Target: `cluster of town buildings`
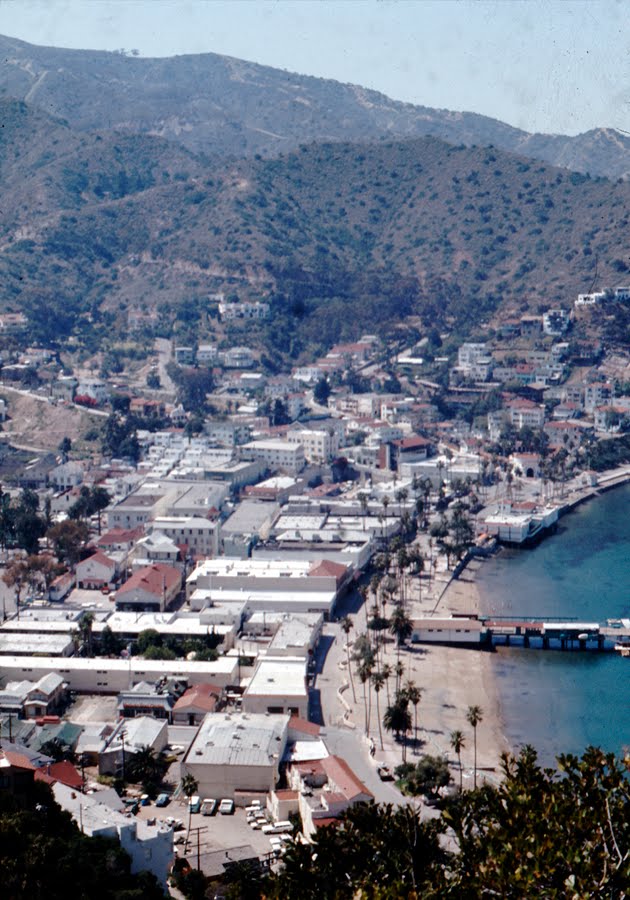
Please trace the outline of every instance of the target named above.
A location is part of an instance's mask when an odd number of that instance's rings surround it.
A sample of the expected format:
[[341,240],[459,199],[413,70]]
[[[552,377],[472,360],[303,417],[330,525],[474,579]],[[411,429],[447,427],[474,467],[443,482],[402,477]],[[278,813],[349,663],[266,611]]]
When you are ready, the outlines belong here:
[[[257,370],[255,351],[240,347],[220,352],[215,345],[173,348],[177,364],[213,367],[217,386],[209,400],[222,414],[207,418],[201,435],[186,432],[187,412],[154,396],[132,396],[130,410],[167,420],[165,427],[138,432],[141,462],[60,460],[24,474],[22,484],[48,493],[51,518],[62,522],[85,486],[99,485],[109,492],[110,506],[93,519],[89,549],[79,562],[0,623],[0,719],[3,748],[0,768],[56,780],[55,795],[95,833],[117,833],[125,847],[136,847],[139,869],[153,857],[153,869],[163,881],[173,849],[170,829],[133,823],[115,803],[106,816],[103,796],[77,797],[76,777],[64,770],[58,777],[40,746],[56,737],[104,774],[119,774],[126,757],[145,746],[164,751],[169,723],[197,729],[181,761],[182,773],[195,775],[201,795],[231,797],[242,804],[263,798],[279,819],[299,810],[307,836],[370,794],[345,762],[330,752],[311,716],[313,667],[324,622],[334,617],[341,597],[359,579],[377,550],[431,503],[445,502],[456,485],[473,485],[479,496],[508,473],[524,480],[546,477],[542,452],[518,449],[518,433],[541,432],[550,450],[576,447],[586,435],[609,435],[627,426],[630,403],[597,346],[579,351],[579,377],[574,371],[576,352],[569,341],[570,313],[561,309],[505,321],[494,339],[462,344],[443,386],[421,377],[426,341],[396,353],[383,369],[378,338],[368,335],[286,375],[267,375]],[[550,495],[524,501],[510,488],[493,502],[478,503],[477,538],[522,543],[555,523],[559,508]],[[74,726],[61,715],[74,693],[117,696],[117,720],[104,724]],[[72,376],[51,379],[45,388],[54,402],[88,397],[96,406],[106,406],[111,388],[102,378]],[[217,658],[199,660],[194,650],[169,660],[137,653],[138,637],[149,632],[162,642],[211,641]],[[222,320],[266,318],[270,311],[265,303],[219,303]],[[16,367],[46,365],[48,352],[32,347],[2,373],[11,380]],[[508,458],[500,461],[490,448],[507,433],[516,438]],[[479,418],[466,417],[468,408],[492,394],[498,402]],[[417,624],[417,640],[436,640],[433,626]],[[626,302],[630,291],[621,288],[600,302]],[[443,419],[443,396],[462,416]],[[105,635],[117,641],[117,653],[103,653]],[[349,371],[362,378],[361,392],[349,387]],[[268,411],[281,404],[282,425]],[[473,622],[465,640],[480,640]]]

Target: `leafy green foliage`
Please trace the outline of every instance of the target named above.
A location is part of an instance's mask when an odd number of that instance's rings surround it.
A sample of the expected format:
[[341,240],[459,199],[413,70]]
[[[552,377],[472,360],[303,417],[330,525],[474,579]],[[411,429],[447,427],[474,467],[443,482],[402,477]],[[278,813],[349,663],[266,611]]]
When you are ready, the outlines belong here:
[[0,869],[2,873],[2,893],[4,897],[19,900],[66,900],[70,885],[72,894],[78,900],[159,900],[165,896],[153,876],[145,872],[135,875],[130,874],[130,859],[116,840],[83,836],[68,814],[60,809],[47,785],[36,782],[28,795],[19,801],[6,790],[0,791]]
[[400,781],[402,792],[413,796],[422,795],[433,798],[437,796],[440,789],[448,786],[451,780],[447,758],[426,754],[414,765],[410,763],[405,763],[395,769],[396,775]]

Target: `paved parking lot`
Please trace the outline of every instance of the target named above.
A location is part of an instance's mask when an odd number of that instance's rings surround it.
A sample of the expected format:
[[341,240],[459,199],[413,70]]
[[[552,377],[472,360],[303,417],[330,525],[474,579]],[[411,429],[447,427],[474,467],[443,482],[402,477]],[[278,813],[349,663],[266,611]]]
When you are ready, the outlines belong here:
[[[220,850],[226,850],[248,844],[261,856],[270,852],[271,848],[270,838],[259,830],[252,829],[247,822],[245,810],[237,808],[233,815],[224,815],[204,816],[194,813],[191,818],[191,833],[188,857],[193,859],[197,851],[197,837],[196,828],[200,828],[199,837],[200,854]],[[156,808],[154,803],[139,809],[138,817],[143,819],[152,818],[165,819],[169,816],[182,820],[185,829],[175,833],[175,837],[181,834],[185,836],[188,823],[188,813],[186,800],[173,800],[166,808]],[[181,854],[184,845],[177,845]]]

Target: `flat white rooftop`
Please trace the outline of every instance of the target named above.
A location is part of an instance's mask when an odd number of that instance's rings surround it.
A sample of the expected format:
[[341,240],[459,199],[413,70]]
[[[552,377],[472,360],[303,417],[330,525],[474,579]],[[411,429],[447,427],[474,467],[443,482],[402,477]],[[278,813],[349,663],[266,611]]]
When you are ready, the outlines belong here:
[[9,669],[26,668],[36,677],[50,671],[68,672],[89,670],[128,673],[135,677],[139,676],[156,679],[163,675],[175,677],[186,677],[187,673],[206,676],[211,683],[213,675],[235,678],[237,670],[237,661],[234,657],[221,656],[218,660],[209,662],[182,660],[149,660],[138,657],[126,659],[72,657],[62,658],[47,656],[12,655],[3,657],[1,665]]
[[234,603],[245,604],[250,611],[262,610],[283,615],[289,612],[296,611],[301,614],[305,612],[330,611],[336,598],[336,591],[306,590],[301,589],[289,591],[256,589],[239,589],[213,588],[211,589],[198,589],[194,592],[194,596],[206,597],[218,603]]
[[202,576],[274,578],[282,577],[291,578],[302,578],[307,576],[313,564],[312,560],[240,559],[221,557],[215,559],[205,560],[198,565],[188,578],[187,582],[193,582]]
[[245,692],[245,696],[261,696],[265,697],[274,696],[301,698],[307,697],[308,693],[306,685],[306,661],[304,657],[295,658],[291,657],[272,658],[265,657],[260,660]]
[[[47,653],[56,657],[62,657],[66,652],[70,652],[72,647],[72,640],[68,634],[61,634],[49,633],[45,634],[33,633],[26,634],[14,633],[1,633],[0,638],[0,652],[2,656],[15,654],[19,653],[23,655],[38,653]],[[0,660],[0,670],[3,664]]]

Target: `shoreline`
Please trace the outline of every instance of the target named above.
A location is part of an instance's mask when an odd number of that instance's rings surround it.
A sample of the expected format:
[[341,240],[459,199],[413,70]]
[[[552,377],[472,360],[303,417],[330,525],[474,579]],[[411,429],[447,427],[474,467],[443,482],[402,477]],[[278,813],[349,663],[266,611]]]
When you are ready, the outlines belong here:
[[[463,648],[429,645],[429,654],[441,653],[448,657],[458,653],[463,656],[475,654],[476,662],[468,665],[464,668],[465,688],[463,692],[458,684],[446,680],[444,693],[450,695],[446,706],[454,705],[461,710],[464,703],[463,724],[454,725],[466,734],[471,729],[465,719],[465,708],[476,703],[483,709],[484,717],[477,729],[478,759],[478,769],[484,774],[486,769],[494,769],[498,775],[501,753],[515,753],[506,736],[505,721],[497,678],[489,651],[477,648]],[[436,614],[448,615],[457,614],[483,614],[483,602],[477,575],[484,563],[485,557],[470,556],[456,576],[452,574],[441,590],[432,611]],[[559,513],[559,520],[586,502],[598,498],[613,489],[630,483],[630,467],[626,466],[600,473],[597,485],[579,488],[570,492]],[[446,668],[459,670],[461,664],[454,659]],[[495,558],[504,548],[499,544],[496,551],[490,558]],[[447,672],[440,672],[443,666],[437,665],[438,678]],[[546,539],[553,540],[554,535],[550,534]],[[523,552],[529,552],[530,548],[523,548]]]

